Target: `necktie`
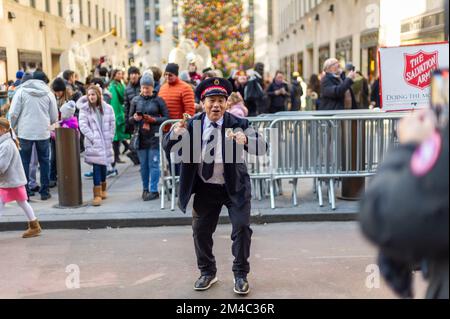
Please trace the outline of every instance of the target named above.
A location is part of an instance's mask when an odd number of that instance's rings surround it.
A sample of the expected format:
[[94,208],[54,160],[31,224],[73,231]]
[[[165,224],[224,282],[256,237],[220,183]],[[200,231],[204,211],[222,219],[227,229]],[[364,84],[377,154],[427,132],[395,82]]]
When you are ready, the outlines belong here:
[[[214,171],[214,167],[215,163],[213,159],[212,163],[203,163],[202,172],[202,177],[203,177],[205,181],[207,181],[212,178]],[[207,151],[209,147],[212,142],[214,142],[215,136],[213,132],[212,132],[207,143],[206,147]],[[215,157],[215,147],[213,147],[210,152],[211,157],[214,159]],[[218,124],[213,122],[211,125],[215,129],[219,128]]]

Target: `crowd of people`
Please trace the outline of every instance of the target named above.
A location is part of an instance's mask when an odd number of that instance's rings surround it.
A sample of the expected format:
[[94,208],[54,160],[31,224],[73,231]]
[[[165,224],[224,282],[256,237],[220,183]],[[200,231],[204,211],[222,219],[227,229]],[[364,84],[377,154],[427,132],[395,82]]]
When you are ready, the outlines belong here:
[[[45,201],[51,198],[50,188],[57,187],[56,127],[75,129],[80,136],[80,148],[86,163],[92,166],[92,170],[84,174],[85,178],[93,179],[93,206],[100,206],[106,198],[107,178],[119,175],[118,165],[125,162],[121,156],[125,155],[136,165],[140,165],[142,184],[142,200],[147,201],[159,199],[158,185],[160,177],[160,150],[158,133],[161,124],[170,119],[182,119],[184,114],[195,115],[204,111],[203,103],[194,93],[199,84],[210,78],[223,76],[221,71],[208,68],[199,73],[194,59],[187,70],[180,70],[178,64],[170,63],[162,70],[156,66],[142,71],[133,65],[126,71],[98,66],[83,84],[75,71],[67,70],[51,81],[40,68],[29,72],[18,70],[15,81],[8,82],[7,95],[0,111],[0,117],[6,118],[9,124],[4,129],[15,132],[20,148],[20,157],[27,182],[25,186],[27,199],[40,194],[41,200]],[[312,75],[307,85],[296,71],[291,75],[292,81],[288,83],[286,74],[278,70],[270,81],[267,77],[264,64],[258,63],[250,70],[233,70],[228,79],[233,91],[227,101],[227,112],[241,118],[252,117],[263,114],[293,111],[333,110],[367,108],[371,106],[368,81],[349,64],[344,71],[337,59],[330,59],[325,62],[323,74]],[[372,107],[379,107],[379,101],[374,97]],[[35,179],[39,167],[40,182]],[[375,84],[373,97],[377,95]]]

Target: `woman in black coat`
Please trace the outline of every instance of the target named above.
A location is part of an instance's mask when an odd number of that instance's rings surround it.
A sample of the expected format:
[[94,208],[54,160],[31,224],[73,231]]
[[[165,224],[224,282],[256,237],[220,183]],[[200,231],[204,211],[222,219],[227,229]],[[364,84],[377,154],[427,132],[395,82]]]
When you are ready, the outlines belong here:
[[137,151],[141,166],[141,175],[143,186],[143,192],[142,199],[145,201],[154,200],[159,198],[158,186],[160,175],[160,157],[159,140],[158,136],[160,125],[169,119],[169,111],[163,99],[157,96],[154,92],[154,80],[149,74],[145,74],[141,80],[141,94],[132,100],[130,110],[130,114],[134,114],[129,119],[129,123],[135,127],[139,127],[139,145]]

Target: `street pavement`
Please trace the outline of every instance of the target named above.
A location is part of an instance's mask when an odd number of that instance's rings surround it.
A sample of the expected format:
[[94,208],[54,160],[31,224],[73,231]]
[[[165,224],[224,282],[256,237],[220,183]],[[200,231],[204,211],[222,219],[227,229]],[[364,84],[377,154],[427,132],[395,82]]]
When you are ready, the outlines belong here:
[[[230,225],[220,225],[215,236],[215,251],[218,267],[219,283],[207,292],[196,292],[191,288],[198,276],[193,245],[191,228],[187,226],[91,230],[46,230],[40,238],[25,240],[20,238],[21,232],[0,232],[0,298],[33,298],[42,299],[65,298],[101,299],[105,298],[172,299],[231,299],[238,298],[232,293],[233,280],[231,270],[232,264],[230,230]],[[277,299],[346,299],[396,298],[383,281],[377,286],[377,280],[370,280],[374,265],[376,251],[361,235],[358,224],[354,222],[309,222],[254,225],[251,260],[252,273],[248,276],[252,289],[248,298]],[[425,293],[426,285],[417,272],[415,284],[416,298],[422,298]]]
[[[63,209],[55,208],[58,204],[58,192],[57,188],[51,190],[53,198],[45,202],[40,201],[39,194],[31,199],[31,204],[35,210],[38,217],[46,229],[99,229],[109,227],[137,227],[189,225],[191,223],[190,210],[186,216],[177,207],[174,212],[170,210],[170,202],[166,199],[165,210],[161,210],[160,200],[149,202],[141,201],[142,188],[139,170],[139,166],[133,166],[127,158],[127,163],[118,166],[120,176],[108,179],[108,187],[109,199],[105,201],[101,207],[93,207],[89,204],[92,199],[92,180],[82,178],[84,207],[73,209]],[[299,207],[293,207],[291,197],[291,186],[287,181],[283,182],[283,195],[276,198],[277,209],[270,209],[270,201],[266,197],[261,201],[255,199],[252,203],[252,223],[263,224],[269,222],[329,221],[347,221],[356,219],[358,210],[358,202],[350,202],[337,200],[337,209],[332,211],[326,195],[326,188],[323,189],[325,206],[320,208],[316,196],[313,192],[313,185],[312,180],[300,180],[298,193],[299,199]],[[8,204],[3,215],[0,219],[0,231],[24,230],[25,215],[15,204]],[[90,166],[82,163],[82,173],[90,171]],[[226,209],[224,209],[222,222],[228,222]]]

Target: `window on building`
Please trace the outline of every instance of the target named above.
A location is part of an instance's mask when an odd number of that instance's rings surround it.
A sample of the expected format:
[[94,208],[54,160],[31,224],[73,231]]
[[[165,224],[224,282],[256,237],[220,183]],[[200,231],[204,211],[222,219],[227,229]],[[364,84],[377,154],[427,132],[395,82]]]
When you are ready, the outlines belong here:
[[273,0],[268,0],[268,35],[271,36],[273,35]]
[[106,31],[106,11],[103,7],[102,11],[103,25],[102,23],[103,29],[101,30]]
[[99,30],[99,8],[97,4],[95,7],[96,23],[96,29]]
[[36,1],[34,0],[30,0],[30,6],[34,8],[36,8]]
[[80,19],[80,24],[83,24],[84,19],[83,18],[83,5],[82,0],[79,0]]
[[88,1],[87,6],[88,22],[88,26],[91,27],[92,27],[91,11],[91,1]]
[[112,16],[110,11],[108,14],[109,25],[109,29],[107,30],[111,30],[113,26],[112,25]]
[[151,21],[151,12],[150,1],[148,0],[144,0],[144,25],[145,29],[144,33],[145,39],[146,42],[150,42],[152,40],[151,35],[152,26]]
[[62,0],[58,0],[58,15],[61,17],[63,17],[63,5]]
[[48,13],[50,13],[51,10],[50,5],[50,0],[46,0],[45,3],[45,11]]
[[131,42],[135,42],[137,39],[136,20],[136,0],[130,0],[129,5],[130,14],[129,12],[130,20],[130,40]]

